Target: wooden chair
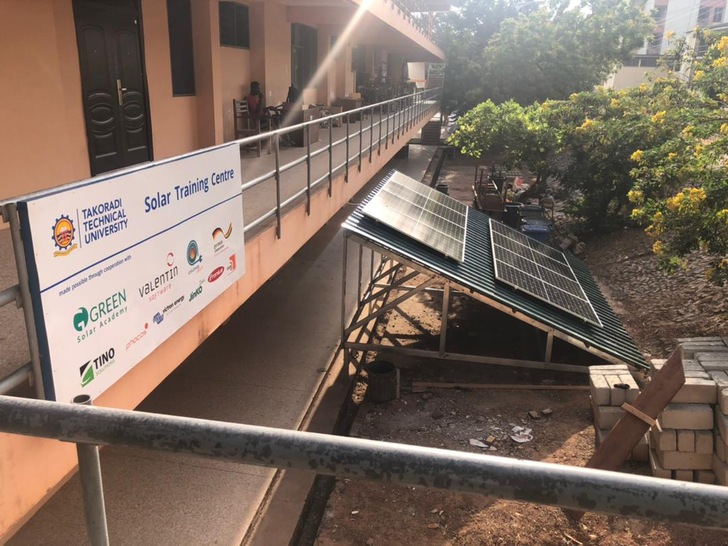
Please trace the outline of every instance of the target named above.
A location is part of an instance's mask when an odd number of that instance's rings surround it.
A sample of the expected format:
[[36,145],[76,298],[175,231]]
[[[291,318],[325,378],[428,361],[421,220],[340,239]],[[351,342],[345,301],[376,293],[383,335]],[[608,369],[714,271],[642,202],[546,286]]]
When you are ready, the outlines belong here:
[[[233,99],[234,124],[235,132],[235,140],[246,137],[261,134],[261,128],[260,119],[251,117],[246,99],[241,100]],[[254,144],[249,145],[254,146],[257,150],[257,156],[260,157],[262,148],[261,139]]]

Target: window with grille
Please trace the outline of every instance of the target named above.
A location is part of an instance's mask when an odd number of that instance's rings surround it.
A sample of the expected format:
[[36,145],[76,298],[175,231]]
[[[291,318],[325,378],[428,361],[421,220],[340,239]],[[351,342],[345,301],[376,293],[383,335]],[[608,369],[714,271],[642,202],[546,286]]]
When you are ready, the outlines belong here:
[[249,11],[248,6],[240,3],[227,1],[221,1],[219,5],[220,39],[221,46],[246,48],[250,48],[249,19]]

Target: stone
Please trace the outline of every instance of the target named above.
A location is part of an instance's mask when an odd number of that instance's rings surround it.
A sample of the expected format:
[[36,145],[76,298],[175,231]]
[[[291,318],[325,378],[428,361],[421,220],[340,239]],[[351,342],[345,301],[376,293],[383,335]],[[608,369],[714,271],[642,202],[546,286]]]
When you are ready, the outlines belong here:
[[659,417],[660,426],[665,429],[709,430],[713,429],[713,412],[710,405],[706,404],[682,404],[670,403],[662,412]]
[[589,375],[590,385],[590,390],[592,399],[597,406],[608,406],[610,403],[610,388],[605,376],[600,374],[592,374],[591,371]]
[[712,431],[695,431],[695,452],[701,454],[712,453],[713,451],[714,440]]
[[649,452],[649,460],[652,473],[654,477],[666,479],[671,479],[672,475],[671,471],[663,468],[660,464],[656,454],[654,450],[650,449]]
[[708,376],[708,378],[686,378],[685,383],[672,399],[672,403],[710,404],[714,404],[717,400],[717,386],[714,380]]
[[711,469],[713,454],[699,454],[692,452],[668,451],[661,451],[657,453],[659,464],[666,470]]
[[678,451],[685,452],[695,452],[695,431],[691,430],[677,430],[677,443]]

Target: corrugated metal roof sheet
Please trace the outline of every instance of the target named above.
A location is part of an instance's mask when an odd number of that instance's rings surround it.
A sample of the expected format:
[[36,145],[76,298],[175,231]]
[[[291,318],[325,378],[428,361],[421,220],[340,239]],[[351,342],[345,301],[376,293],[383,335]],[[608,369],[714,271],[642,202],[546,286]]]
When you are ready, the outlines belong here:
[[644,358],[601,293],[586,264],[569,254],[565,254],[585,292],[590,300],[603,325],[601,328],[583,321],[571,315],[497,281],[494,276],[488,215],[468,207],[467,231],[464,262],[460,263],[446,258],[435,251],[362,214],[362,208],[386,182],[393,171],[363,202],[344,223],[344,228],[394,253],[480,294],[520,312],[538,322],[555,329],[624,362],[643,368],[647,367]]

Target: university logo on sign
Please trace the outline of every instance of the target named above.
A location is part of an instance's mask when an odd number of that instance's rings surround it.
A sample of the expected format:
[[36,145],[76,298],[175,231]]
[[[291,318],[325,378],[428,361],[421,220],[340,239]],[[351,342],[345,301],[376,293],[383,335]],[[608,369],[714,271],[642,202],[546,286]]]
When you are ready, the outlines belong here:
[[73,222],[68,215],[61,215],[55,222],[52,228],[53,235],[52,239],[58,250],[54,252],[54,257],[65,256],[77,248],[78,248],[78,244],[74,243],[76,232]]

